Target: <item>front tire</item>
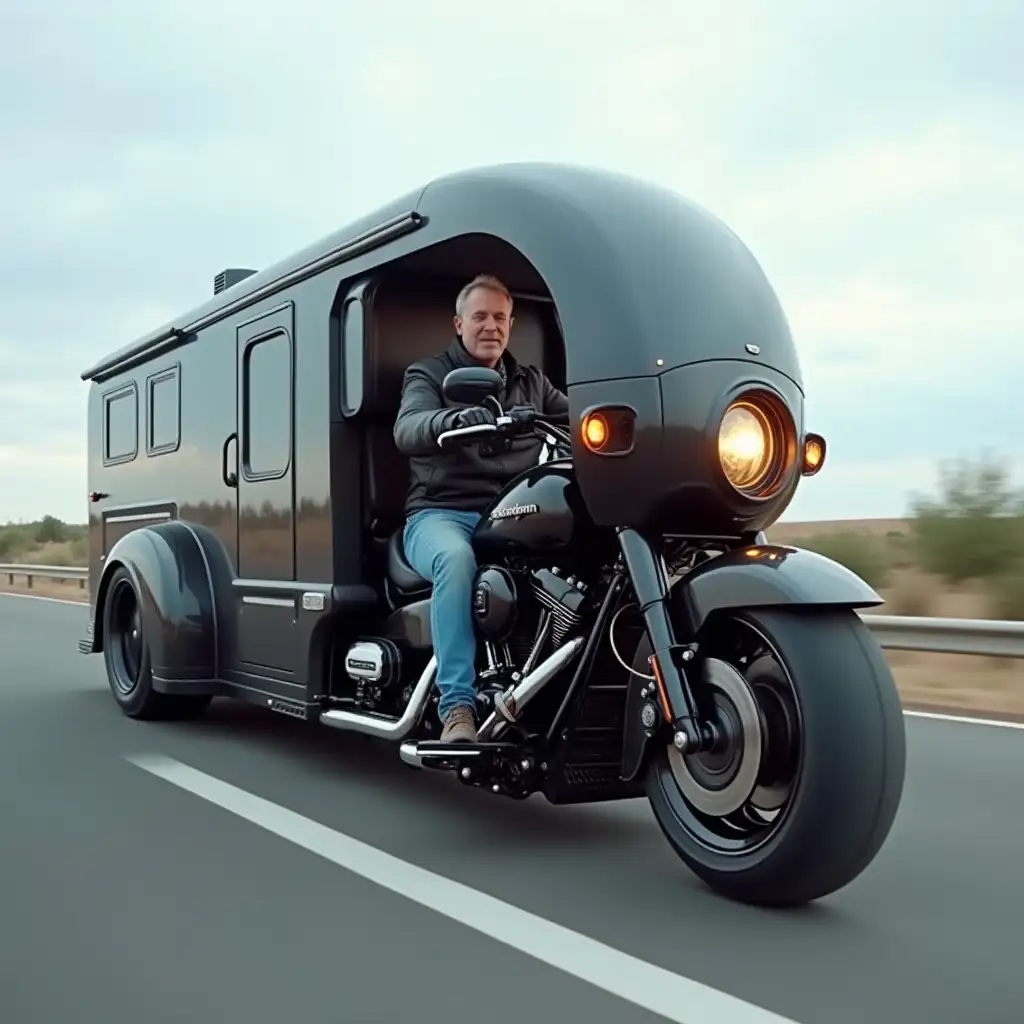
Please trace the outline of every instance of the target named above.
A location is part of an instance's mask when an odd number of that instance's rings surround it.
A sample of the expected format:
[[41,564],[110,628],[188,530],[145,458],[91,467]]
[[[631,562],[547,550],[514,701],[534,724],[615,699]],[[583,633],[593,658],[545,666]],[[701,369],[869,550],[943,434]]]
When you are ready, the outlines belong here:
[[141,603],[130,573],[121,565],[112,574],[107,590],[103,613],[103,652],[108,681],[112,694],[122,713],[131,718],[145,720],[192,719],[201,715],[213,699],[205,695],[174,695],[157,692],[153,687],[149,642],[145,634]]
[[[723,738],[712,752],[684,757],[670,744],[653,750],[646,777],[647,796],[662,831],[679,856],[706,884],[729,898],[749,904],[777,907],[805,904],[836,891],[860,875],[875,857],[891,829],[902,795],[906,761],[904,717],[894,680],[879,645],[859,616],[851,610],[762,609],[717,616],[702,630],[695,688]],[[637,651],[634,670],[645,673],[650,648],[645,635]]]

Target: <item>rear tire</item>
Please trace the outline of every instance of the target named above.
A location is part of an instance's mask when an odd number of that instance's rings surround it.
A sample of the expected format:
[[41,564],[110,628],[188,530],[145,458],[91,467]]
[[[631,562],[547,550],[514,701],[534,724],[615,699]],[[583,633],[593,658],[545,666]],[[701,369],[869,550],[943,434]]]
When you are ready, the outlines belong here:
[[133,719],[146,720],[194,719],[204,712],[213,698],[207,695],[171,695],[158,692],[153,688],[149,641],[145,634],[140,600],[131,576],[122,565],[113,572],[107,591],[103,612],[103,652],[108,681],[113,697],[123,714]]
[[[853,881],[871,863],[890,832],[902,796],[906,761],[904,717],[893,677],[877,642],[859,616],[851,610],[773,609],[722,614],[702,630],[699,671],[717,679],[711,711],[734,740],[713,754],[682,758],[671,744],[652,750],[646,781],[648,798],[662,831],[681,859],[710,887],[735,901],[771,907],[797,906],[826,896]],[[647,673],[648,642],[645,635],[638,649],[634,670]]]

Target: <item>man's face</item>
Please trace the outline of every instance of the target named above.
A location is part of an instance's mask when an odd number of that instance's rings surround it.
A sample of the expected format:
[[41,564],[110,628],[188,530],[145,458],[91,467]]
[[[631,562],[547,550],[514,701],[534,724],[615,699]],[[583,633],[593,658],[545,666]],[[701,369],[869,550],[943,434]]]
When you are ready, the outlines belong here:
[[454,318],[455,328],[468,352],[481,363],[493,367],[498,363],[508,343],[510,331],[513,323],[511,303],[503,294],[487,287],[477,287],[468,295],[463,316]]

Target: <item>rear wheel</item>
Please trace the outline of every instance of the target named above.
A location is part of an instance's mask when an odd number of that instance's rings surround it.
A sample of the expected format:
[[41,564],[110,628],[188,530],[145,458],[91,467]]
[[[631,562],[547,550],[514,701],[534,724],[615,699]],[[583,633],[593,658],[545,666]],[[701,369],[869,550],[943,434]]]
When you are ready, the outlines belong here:
[[[846,610],[770,609],[718,615],[703,632],[696,670],[704,676],[696,687],[720,738],[711,751],[684,756],[670,743],[652,752],[647,778],[648,797],[661,829],[680,857],[708,885],[734,900],[768,906],[799,905],[822,897],[850,883],[870,864],[888,835],[898,809],[905,776],[905,733],[902,709],[890,670],[877,642],[856,612]],[[649,644],[642,638],[634,670],[646,673]]]
[[113,574],[107,590],[103,614],[103,650],[108,682],[115,701],[126,716],[138,719],[190,719],[202,714],[213,698],[203,695],[171,695],[158,692],[153,688],[149,643],[145,633],[140,601],[130,574],[120,565]]

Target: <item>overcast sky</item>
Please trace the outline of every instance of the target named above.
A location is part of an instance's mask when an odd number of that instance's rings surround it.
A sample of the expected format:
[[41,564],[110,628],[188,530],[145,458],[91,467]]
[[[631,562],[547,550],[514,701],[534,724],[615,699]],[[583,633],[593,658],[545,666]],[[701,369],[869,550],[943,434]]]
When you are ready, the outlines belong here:
[[51,514],[85,520],[85,365],[210,296],[214,274],[226,266],[263,267],[404,191],[454,169],[515,160],[577,161],[637,174],[689,195],[723,217],[756,253],[781,296],[802,352],[814,424],[831,443],[829,465],[804,487],[786,519],[901,515],[910,491],[933,487],[937,460],[989,448],[1005,455],[1024,484],[1024,130],[1024,4],[1019,0],[716,1],[650,0],[471,2],[206,0],[5,0],[0,15],[0,521]]

